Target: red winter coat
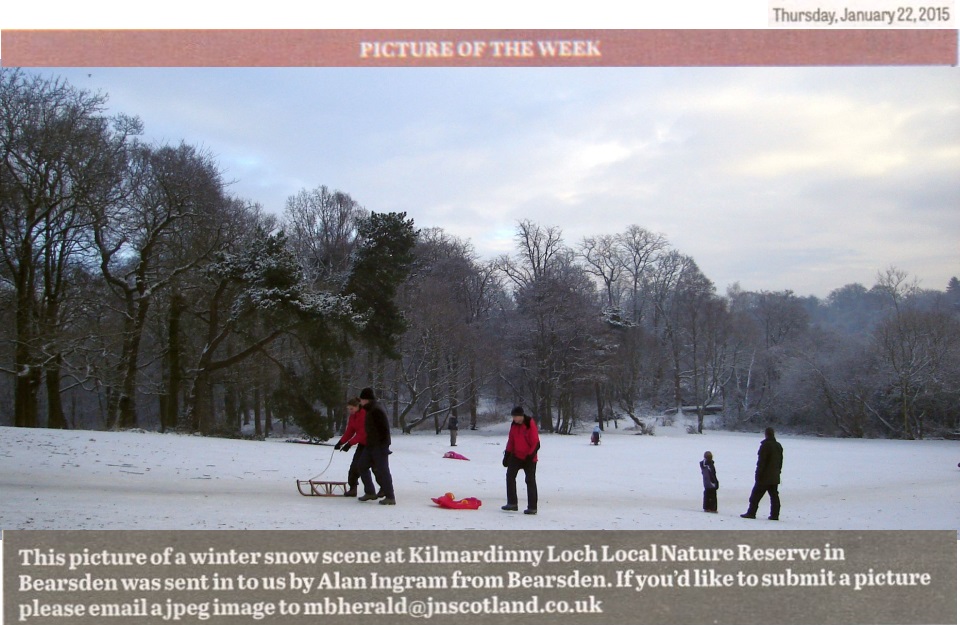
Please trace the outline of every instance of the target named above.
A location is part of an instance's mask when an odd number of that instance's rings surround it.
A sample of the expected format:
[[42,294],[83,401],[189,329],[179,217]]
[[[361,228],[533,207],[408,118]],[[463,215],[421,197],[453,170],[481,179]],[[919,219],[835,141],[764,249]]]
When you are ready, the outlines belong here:
[[506,447],[506,451],[523,460],[532,455],[533,461],[537,461],[536,453],[539,447],[540,441],[537,427],[535,421],[529,417],[525,417],[524,421],[520,424],[512,423],[509,433]]
[[366,445],[367,441],[365,426],[365,410],[362,407],[349,417],[347,425],[343,434],[339,441],[340,444],[349,443],[352,445]]

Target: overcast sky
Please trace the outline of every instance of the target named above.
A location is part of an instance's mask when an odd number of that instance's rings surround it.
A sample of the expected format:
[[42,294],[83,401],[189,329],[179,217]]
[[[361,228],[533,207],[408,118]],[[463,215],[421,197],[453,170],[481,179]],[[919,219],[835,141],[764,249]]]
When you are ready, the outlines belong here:
[[375,68],[167,69],[87,68],[31,71],[63,77],[76,86],[108,94],[110,110],[141,116],[148,140],[164,143],[184,141],[209,149],[222,167],[234,193],[280,214],[290,195],[322,185],[347,192],[370,211],[406,211],[419,227],[437,227],[471,242],[482,260],[514,250],[513,234],[519,219],[561,228],[565,243],[574,248],[586,236],[617,234],[633,223],[665,236],[674,248],[693,257],[722,294],[735,281],[748,290],[785,290],[821,296],[852,281],[873,286],[877,273],[893,265],[920,279],[923,287],[943,290],[951,276],[960,276],[960,69],[912,68]]

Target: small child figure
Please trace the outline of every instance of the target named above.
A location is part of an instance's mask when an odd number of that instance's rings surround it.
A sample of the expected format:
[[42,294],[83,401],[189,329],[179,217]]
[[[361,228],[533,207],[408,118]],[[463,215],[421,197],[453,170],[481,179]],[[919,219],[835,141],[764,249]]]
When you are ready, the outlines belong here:
[[593,428],[591,435],[591,444],[596,445],[600,445],[600,440],[601,432],[599,424],[596,424]]
[[719,483],[716,472],[712,452],[706,451],[704,454],[704,459],[699,463],[703,479],[704,492],[703,493],[703,511],[717,514],[718,508],[717,491],[719,487]]

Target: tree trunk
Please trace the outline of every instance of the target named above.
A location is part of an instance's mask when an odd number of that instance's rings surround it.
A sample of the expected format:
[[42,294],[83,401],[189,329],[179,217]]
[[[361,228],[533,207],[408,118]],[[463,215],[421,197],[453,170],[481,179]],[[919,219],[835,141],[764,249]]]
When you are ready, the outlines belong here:
[[109,420],[117,429],[128,429],[137,427],[136,394],[136,386],[140,345],[148,307],[148,302],[135,302],[133,293],[127,292],[126,312],[122,336],[122,344],[120,358],[117,364],[117,372],[120,382],[113,396],[115,402],[107,405],[110,412]]
[[459,402],[458,391],[459,377],[458,373],[459,363],[459,359],[455,357],[448,359],[450,374],[448,385],[448,404],[450,407],[450,415],[459,419]]
[[17,308],[15,318],[16,332],[15,367],[17,372],[15,388],[14,424],[18,427],[38,427],[38,395],[42,371],[34,365],[29,345],[33,339],[32,299],[26,279],[18,276],[17,287]]
[[272,433],[273,429],[273,412],[272,407],[268,406],[265,411],[264,425],[263,436],[268,437]]
[[66,429],[68,427],[63,409],[60,387],[61,385],[61,375],[62,355],[58,354],[51,364],[48,366],[45,372],[45,379],[47,392],[48,414],[47,428]]
[[601,382],[599,380],[595,382],[595,389],[597,408],[597,422],[601,430],[604,430],[604,424],[603,420],[604,406],[603,390]]
[[243,427],[249,423],[249,397],[247,392],[242,388],[238,388],[237,391],[238,396],[237,400],[238,418],[237,424],[238,426],[238,431],[242,433]]
[[210,373],[200,370],[194,382],[189,403],[191,407],[190,413],[189,426],[190,431],[206,434],[212,431],[214,424],[213,405],[212,396],[213,386]]
[[261,388],[258,384],[254,389],[254,404],[253,408],[254,416],[254,434],[258,439],[263,437],[263,430],[261,424],[261,409],[262,405]]
[[182,382],[181,365],[182,350],[180,336],[181,317],[185,306],[185,301],[179,293],[174,293],[171,297],[168,321],[168,333],[167,376],[166,401],[161,416],[161,432],[169,428],[175,428],[179,417],[180,394]]
[[29,373],[18,375],[16,380],[15,391],[15,426],[20,427],[38,427],[38,400],[37,395],[41,381],[40,370],[27,366]]
[[119,425],[123,430],[138,427],[138,421],[136,405],[136,392],[137,362],[139,354],[139,346],[140,340],[138,335],[135,340],[131,352],[128,357],[123,381],[118,413],[119,419]]
[[234,384],[226,384],[224,390],[224,407],[225,425],[237,432],[240,432],[240,414],[238,408],[238,394]]
[[913,429],[910,420],[910,411],[908,395],[908,389],[906,384],[901,384],[900,393],[901,391],[901,409],[903,421],[904,435],[908,440],[914,440]]
[[476,382],[476,365],[475,361],[471,361],[470,368],[470,381],[468,390],[469,396],[470,424],[470,430],[477,430],[478,413],[479,407],[478,386]]

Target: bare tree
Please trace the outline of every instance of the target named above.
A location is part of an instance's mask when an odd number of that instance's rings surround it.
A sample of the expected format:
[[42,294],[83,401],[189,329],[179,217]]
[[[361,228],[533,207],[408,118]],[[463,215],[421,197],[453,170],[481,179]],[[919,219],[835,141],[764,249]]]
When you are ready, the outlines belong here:
[[346,192],[330,190],[322,185],[312,190],[303,189],[297,194],[288,198],[284,212],[283,227],[288,236],[292,249],[303,265],[306,279],[312,283],[324,284],[329,288],[341,288],[350,269],[350,255],[356,243],[358,223],[369,214]]
[[668,251],[669,246],[667,241],[663,235],[653,233],[637,225],[631,225],[626,231],[617,237],[622,256],[622,263],[629,287],[632,322],[636,324],[640,323],[643,315],[645,294],[649,294],[645,286],[651,279],[648,274],[660,255]]
[[696,267],[694,259],[675,250],[671,250],[657,258],[652,268],[648,284],[651,302],[651,315],[647,322],[657,340],[656,362],[648,393],[656,406],[661,402],[663,387],[668,377],[673,381],[669,393],[664,393],[662,397],[669,397],[669,402],[676,410],[681,411],[683,405],[684,349],[686,344],[684,339],[678,302],[678,297],[683,290],[683,282],[686,276],[690,275],[691,267]]
[[562,231],[556,227],[543,227],[529,220],[519,222],[514,236],[518,251],[514,257],[504,256],[499,259],[498,267],[509,279],[515,288],[527,288],[537,281],[548,277],[555,267],[558,256],[566,251],[562,239]]
[[[108,427],[128,428],[137,426],[136,393],[142,341],[151,307],[158,296],[208,257],[221,243],[215,223],[225,201],[220,173],[210,155],[184,143],[176,147],[164,146],[158,147],[138,146],[131,159],[128,201],[98,215],[94,226],[102,273],[108,286],[118,300],[121,323],[119,348],[113,365],[116,373],[108,378]],[[179,296],[174,294],[173,323],[177,320]]]
[[731,337],[731,376],[724,398],[726,417],[736,423],[740,423],[753,416],[751,408],[754,370],[758,351],[756,323],[749,310],[750,306],[749,301],[752,294],[744,291],[738,282],[728,287],[726,295],[730,317]]
[[518,250],[514,257],[502,256],[498,262],[498,267],[511,284],[519,318],[524,323],[515,325],[515,344],[520,346],[520,361],[523,366],[525,384],[513,384],[519,400],[525,397],[541,419],[542,430],[553,431],[552,417],[555,397],[554,379],[556,360],[556,344],[551,329],[562,306],[562,296],[559,290],[557,277],[564,255],[571,254],[563,244],[561,231],[555,227],[544,227],[527,220],[518,223],[515,235]]
[[850,337],[831,332],[816,332],[808,349],[803,351],[799,357],[805,363],[810,375],[809,388],[797,388],[794,392],[804,394],[815,414],[823,416],[834,430],[844,436],[860,438],[873,431],[876,423],[884,434],[891,434],[897,431],[896,423],[891,423],[879,410],[878,375],[875,358],[866,344],[857,337]]
[[641,417],[640,412],[643,406],[658,403],[657,392],[664,374],[664,342],[656,340],[663,337],[658,308],[655,304],[658,294],[658,266],[669,245],[665,238],[637,225],[631,225],[627,230],[614,236],[610,254],[616,259],[619,269],[615,276],[612,269],[606,275],[616,281],[611,286],[618,298],[621,307],[625,298],[628,311],[619,310],[605,314],[606,325],[616,334],[615,355],[608,360],[608,391],[616,405],[640,428],[645,429],[649,426]]
[[663,301],[670,302],[666,314],[673,364],[674,398],[678,412],[682,411],[685,403],[692,402],[696,412],[698,423],[698,432],[702,432],[706,407],[719,396],[728,376],[727,347],[729,319],[725,302],[716,296],[714,285],[701,271],[692,259],[686,257],[679,265],[680,269],[673,287],[674,293]]
[[621,304],[620,279],[625,270],[625,263],[622,255],[623,249],[619,239],[612,235],[602,235],[594,237],[586,237],[582,240],[578,254],[583,261],[585,269],[588,273],[597,277],[601,282],[606,298],[606,307],[611,310],[619,310]]
[[730,357],[731,375],[729,388],[732,396],[729,400],[735,409],[736,422],[756,417],[767,419],[774,417],[766,411],[773,409],[781,410],[778,392],[783,375],[794,357],[793,353],[802,342],[810,327],[810,318],[803,301],[790,291],[774,292],[746,292],[736,285],[728,290],[727,297],[730,305],[731,325]]
[[721,395],[730,378],[732,370],[730,363],[730,319],[725,301],[718,297],[710,290],[695,292],[686,303],[686,314],[689,325],[688,334],[690,342],[690,361],[691,377],[690,386],[697,417],[697,432],[703,433],[704,419],[708,409]]
[[[438,434],[450,416],[459,416],[460,408],[467,406],[471,411],[471,421],[475,422],[479,391],[487,374],[486,355],[489,336],[486,331],[495,283],[489,266],[478,265],[471,245],[436,228],[421,231],[416,251],[417,259],[410,277],[402,290],[401,302],[410,324],[402,340],[403,359],[397,373],[404,397],[398,416],[399,425],[407,432],[430,419]],[[407,416],[419,407],[419,416],[408,421]]]
[[910,297],[918,292],[918,281],[908,279],[907,273],[894,267],[879,275],[876,289],[887,297],[889,314],[874,331],[875,347],[884,368],[888,373],[893,397],[897,403],[903,436],[910,439],[924,437],[926,412],[922,407],[922,400],[942,384],[943,369],[957,349],[960,340],[957,318],[945,311],[919,309],[910,302]]
[[757,294],[751,312],[756,319],[763,333],[763,343],[766,348],[770,348],[782,345],[807,330],[809,322],[809,316],[803,306],[802,302],[790,290],[780,292],[774,292],[762,291]]
[[32,427],[39,425],[37,396],[41,380],[46,372],[51,426],[60,428],[65,424],[60,403],[60,372],[64,352],[57,338],[63,324],[64,302],[72,285],[67,273],[87,257],[90,244],[91,208],[116,201],[120,193],[125,149],[129,137],[140,130],[139,120],[121,116],[110,119],[104,116],[105,97],[78,90],[58,79],[28,78],[16,70],[0,69],[0,151],[3,155],[0,173],[0,246],[4,275],[16,294],[14,366],[11,372],[15,377],[14,425]]
[[597,396],[598,373],[603,367],[608,351],[599,337],[603,334],[600,299],[594,281],[583,266],[577,263],[577,253],[563,246],[560,230],[547,228],[526,221],[518,224],[516,239],[518,251],[513,258],[500,258],[499,266],[512,286],[513,305],[507,313],[509,331],[504,334],[510,345],[504,373],[505,380],[511,387],[516,400],[531,406],[539,418],[542,430],[569,433],[578,421],[583,399]]

